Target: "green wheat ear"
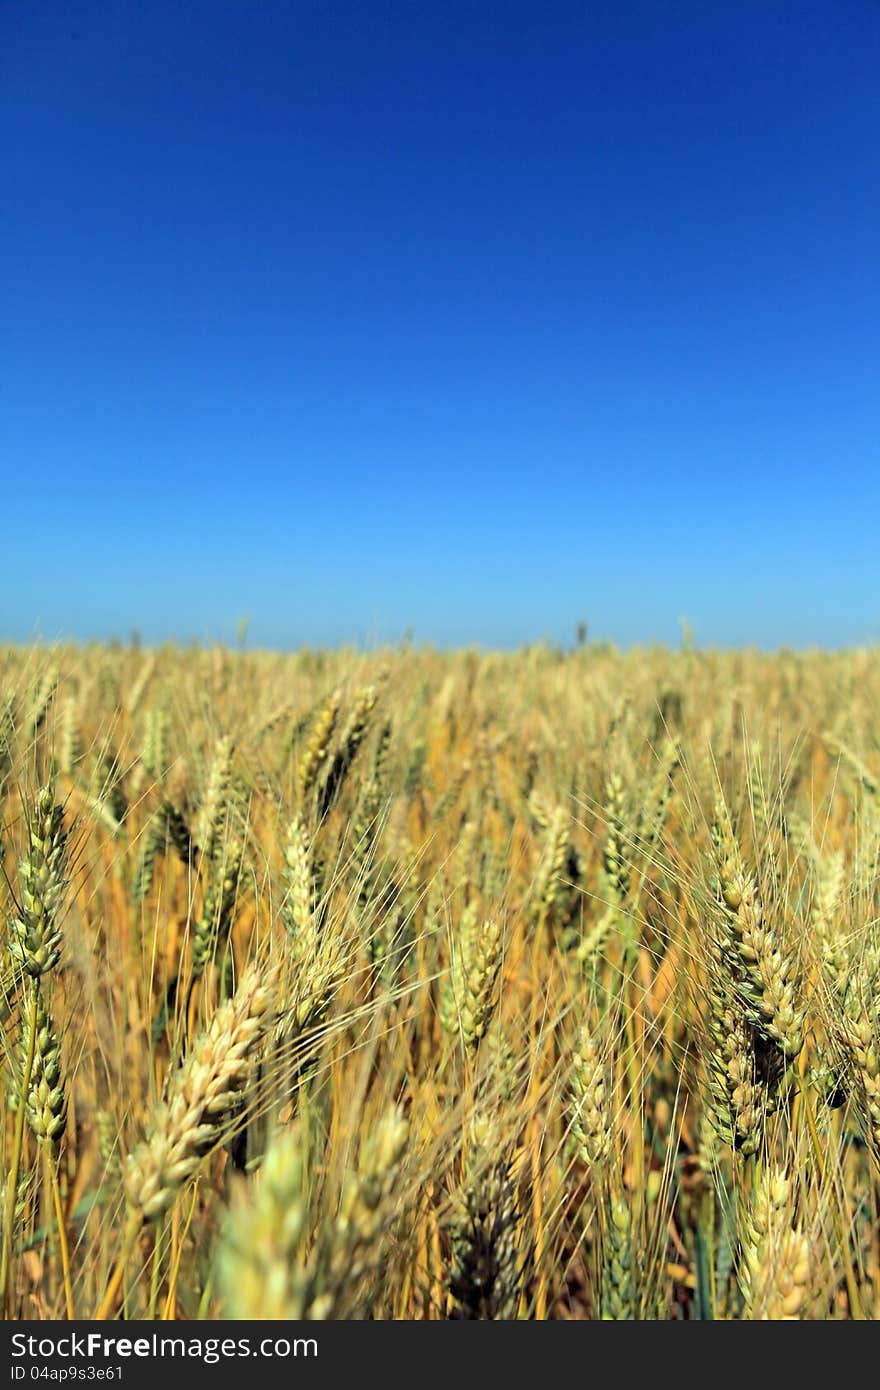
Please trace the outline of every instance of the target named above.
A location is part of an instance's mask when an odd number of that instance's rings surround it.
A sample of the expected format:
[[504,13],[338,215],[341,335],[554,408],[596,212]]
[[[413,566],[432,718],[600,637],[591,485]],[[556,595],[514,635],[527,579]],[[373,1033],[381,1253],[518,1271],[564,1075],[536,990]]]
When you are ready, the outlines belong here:
[[441,1005],[441,1022],[448,1033],[454,1037],[460,1036],[468,1052],[474,1052],[487,1032],[495,1008],[494,991],[501,964],[503,939],[499,924],[490,920],[478,922],[470,907],[462,917],[458,939],[454,945],[452,967]]
[[631,1208],[627,1197],[619,1187],[613,1185],[606,1199],[601,1288],[601,1309],[603,1320],[635,1320],[638,1315],[634,1268],[635,1260]]
[[625,901],[630,889],[630,871],[625,831],[627,815],[624,781],[618,773],[612,773],[607,780],[605,791],[605,813],[607,832],[603,854],[603,867],[611,901],[620,907]]
[[452,1258],[448,1276],[453,1318],[464,1320],[511,1320],[517,1317],[525,1280],[525,1258],[522,1248],[521,1213],[509,1155],[499,1143],[489,1124],[477,1122],[469,1154],[463,1185],[457,1197],[457,1214],[451,1225]]
[[601,1050],[592,1029],[585,1025],[581,1029],[573,1059],[571,1078],[571,1129],[579,1157],[589,1170],[601,1175],[611,1155],[612,1147],[612,1123],[610,1078],[607,1059]]
[[28,850],[19,863],[20,891],[20,909],[11,922],[8,950],[13,964],[35,980],[54,968],[61,956],[62,932],[59,916],[67,886],[65,854],[66,838],[62,808],[56,804],[53,786],[48,785],[39,793],[29,829]]
[[376,1270],[381,1256],[383,1239],[395,1220],[394,1196],[407,1143],[408,1125],[397,1107],[386,1113],[360,1147],[356,1165],[341,1195],[337,1217],[316,1226],[312,1219],[312,1183],[303,1124],[298,1123],[272,1141],[250,1196],[241,1191],[223,1229],[219,1264],[226,1316],[238,1319],[322,1320],[368,1314],[369,1304],[361,1305],[365,1283]]
[[222,841],[227,819],[228,805],[227,795],[232,774],[232,762],[234,750],[233,740],[226,735],[217,741],[196,826],[196,836],[205,862],[213,859]]
[[195,980],[202,975],[208,963],[230,936],[239,889],[242,864],[243,847],[238,840],[230,839],[223,856],[216,856],[208,883],[201,911],[193,931],[192,956],[192,976]]
[[794,1320],[800,1317],[809,1296],[812,1274],[812,1252],[810,1243],[802,1229],[792,1224],[792,1184],[787,1175],[778,1167],[765,1172],[757,1184],[750,1210],[745,1215],[740,1277],[746,1306],[745,1316],[751,1319]]
[[301,818],[297,816],[291,822],[288,828],[284,849],[284,876],[286,891],[281,910],[282,921],[295,949],[299,949],[299,944],[310,941],[316,925],[315,918],[318,896],[317,872],[312,839]]
[[321,1292],[320,1271],[308,1268],[307,1243],[310,1226],[308,1175],[301,1130],[298,1126],[277,1136],[268,1149],[250,1196],[240,1184],[235,1202],[225,1222],[219,1254],[219,1268],[225,1315],[233,1319],[298,1320],[308,1317]]
[[15,1074],[15,1089],[10,1098],[14,1111],[24,1101],[26,1117],[30,1128],[38,1142],[44,1145],[52,1160],[56,1157],[66,1125],[67,1115],[67,1100],[62,1066],[61,1045],[50,1013],[41,993],[38,989],[34,999],[36,1022],[36,1044],[26,1094],[22,1097],[29,1039],[24,1033],[19,1042],[20,1055]]

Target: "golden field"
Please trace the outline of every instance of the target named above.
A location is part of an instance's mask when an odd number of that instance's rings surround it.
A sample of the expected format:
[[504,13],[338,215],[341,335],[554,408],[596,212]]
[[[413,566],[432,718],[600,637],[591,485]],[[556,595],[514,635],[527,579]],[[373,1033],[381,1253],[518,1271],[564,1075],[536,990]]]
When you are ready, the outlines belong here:
[[0,789],[4,869],[2,1293],[6,1318],[750,1319],[873,1318],[880,1309],[880,919],[880,659],[874,651],[789,653],[617,650],[593,643],[566,653],[546,645],[511,653],[401,649],[280,654],[127,646],[5,648],[0,653]]

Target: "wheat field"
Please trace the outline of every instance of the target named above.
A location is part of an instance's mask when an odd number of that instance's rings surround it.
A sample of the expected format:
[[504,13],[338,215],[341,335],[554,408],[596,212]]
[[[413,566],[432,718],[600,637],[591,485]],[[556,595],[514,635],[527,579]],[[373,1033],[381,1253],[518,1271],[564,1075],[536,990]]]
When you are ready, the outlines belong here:
[[2,1297],[5,1318],[183,1319],[866,1319],[877,1314],[880,1241],[880,661],[873,650],[823,653],[536,647],[509,653],[399,649],[282,654],[124,645],[0,650],[0,799],[4,872]]

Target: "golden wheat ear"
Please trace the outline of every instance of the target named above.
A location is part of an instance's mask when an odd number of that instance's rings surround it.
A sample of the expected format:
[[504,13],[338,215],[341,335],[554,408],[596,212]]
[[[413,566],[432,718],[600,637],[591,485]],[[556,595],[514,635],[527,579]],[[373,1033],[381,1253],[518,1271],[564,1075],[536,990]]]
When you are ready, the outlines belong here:
[[149,1137],[131,1154],[126,1167],[125,1187],[129,1208],[143,1221],[156,1221],[172,1206],[180,1189],[196,1172],[206,1154],[218,1144],[244,1090],[255,1050],[268,1029],[275,1002],[276,976],[252,965],[243,975],[233,998],[220,1006],[180,1070],[172,1078],[164,1101],[155,1116]]

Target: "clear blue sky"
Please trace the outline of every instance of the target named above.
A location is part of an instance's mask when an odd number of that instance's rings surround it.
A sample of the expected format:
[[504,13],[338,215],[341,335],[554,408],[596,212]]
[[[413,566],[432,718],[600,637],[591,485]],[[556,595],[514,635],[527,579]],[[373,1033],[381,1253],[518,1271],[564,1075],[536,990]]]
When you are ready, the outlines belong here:
[[3,173],[0,254],[0,455],[4,483],[0,575],[0,637],[125,636],[234,639],[238,616],[248,614],[253,645],[395,640],[410,626],[417,641],[511,645],[548,635],[567,642],[582,617],[593,635],[623,641],[677,641],[683,614],[702,643],[845,644],[880,636],[880,6],[872,0],[537,3],[284,3],[280,0],[0,1],[0,121]]

